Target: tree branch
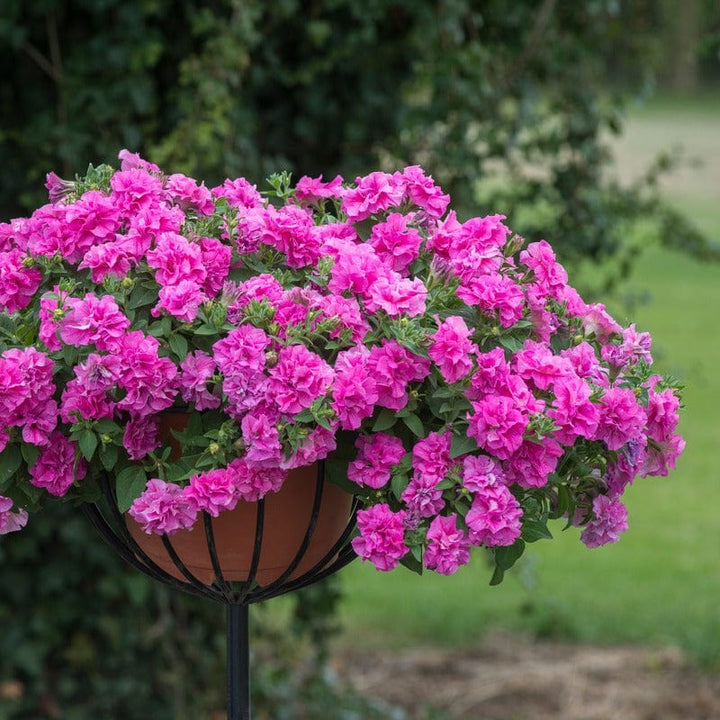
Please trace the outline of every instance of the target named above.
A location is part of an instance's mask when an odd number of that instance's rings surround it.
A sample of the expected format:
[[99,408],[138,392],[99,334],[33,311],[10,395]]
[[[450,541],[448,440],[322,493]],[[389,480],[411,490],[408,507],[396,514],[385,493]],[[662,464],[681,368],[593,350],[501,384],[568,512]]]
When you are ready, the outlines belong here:
[[524,72],[526,66],[536,51],[542,36],[551,18],[553,12],[558,0],[544,0],[535,17],[535,19],[522,53],[519,57],[508,75],[508,85],[512,84],[513,81]]
[[61,79],[61,71],[56,68],[51,61],[46,58],[36,47],[27,41],[22,44],[22,49],[55,83],[59,83]]

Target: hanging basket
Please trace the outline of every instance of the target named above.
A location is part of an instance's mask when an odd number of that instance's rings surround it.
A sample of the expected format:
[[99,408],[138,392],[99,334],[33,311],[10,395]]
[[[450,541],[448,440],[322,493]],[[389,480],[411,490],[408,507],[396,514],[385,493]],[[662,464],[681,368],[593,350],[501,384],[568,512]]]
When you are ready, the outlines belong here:
[[[346,531],[351,514],[352,496],[335,486],[323,483],[322,498],[315,509],[315,497],[318,485],[318,465],[314,465],[292,470],[280,490],[265,497],[262,529],[258,535],[258,503],[240,501],[234,510],[222,512],[210,521],[218,566],[214,567],[204,523],[197,523],[191,530],[179,531],[168,538],[176,557],[171,554],[161,536],[145,533],[131,517],[126,516],[126,523],[132,537],[142,551],[161,569],[179,580],[187,579],[176,559],[201,583],[212,584],[216,579],[246,582],[251,578],[259,587],[266,587],[280,580],[290,583],[316,568],[320,572],[337,558],[337,552],[331,552]],[[261,544],[256,566],[252,574],[255,549],[258,536]]]
[[85,513],[101,535],[122,558],[146,574],[175,588],[225,604],[249,604],[281,595],[317,581],[341,569],[356,557],[349,542],[354,529],[357,504],[352,495],[325,481],[325,463],[321,461],[313,465],[292,471],[279,491],[256,502],[240,502],[235,510],[223,512],[215,519],[204,511],[192,529],[170,535],[147,535],[129,515],[119,513],[113,485],[106,477],[101,483],[105,501],[85,506]]

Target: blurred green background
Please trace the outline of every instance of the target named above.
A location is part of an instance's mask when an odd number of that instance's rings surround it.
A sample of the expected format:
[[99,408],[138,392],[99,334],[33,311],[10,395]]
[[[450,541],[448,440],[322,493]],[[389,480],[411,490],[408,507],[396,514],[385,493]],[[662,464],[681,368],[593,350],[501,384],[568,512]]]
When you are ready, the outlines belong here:
[[[588,298],[604,300],[617,316],[652,332],[657,363],[687,385],[683,428],[688,448],[671,477],[639,481],[629,491],[630,529],[619,545],[588,551],[573,531],[556,530],[553,542],[538,543],[500,587],[488,587],[490,573],[481,560],[450,578],[397,571],[386,576],[356,562],[327,584],[253,610],[254,718],[387,718],[389,711],[351,693],[323,671],[328,653],[352,645],[379,652],[410,645],[479,644],[487,632],[503,628],[536,637],[678,645],[705,667],[720,665],[718,475],[713,456],[720,431],[717,326],[720,220],[720,9],[714,0],[657,0],[501,1],[439,0],[209,0],[0,0],[0,222],[26,213],[45,200],[44,175],[49,169],[70,178],[91,163],[114,162],[121,147],[140,152],[170,172],[187,172],[212,184],[227,176],[245,176],[259,184],[275,169],[330,178],[419,163],[450,193],[461,217],[502,211],[513,229],[528,239],[549,239]],[[125,568],[96,539],[80,514],[62,507],[21,533],[0,537],[0,720],[221,719],[224,713],[224,616],[220,608],[174,595]]]

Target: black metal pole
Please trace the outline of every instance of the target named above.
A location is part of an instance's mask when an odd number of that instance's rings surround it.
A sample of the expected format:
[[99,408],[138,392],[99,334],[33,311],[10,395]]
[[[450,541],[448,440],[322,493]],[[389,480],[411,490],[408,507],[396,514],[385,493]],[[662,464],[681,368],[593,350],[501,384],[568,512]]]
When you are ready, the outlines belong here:
[[250,683],[249,660],[249,634],[248,605],[244,603],[228,603],[227,608],[227,685],[228,707],[228,720],[250,720]]

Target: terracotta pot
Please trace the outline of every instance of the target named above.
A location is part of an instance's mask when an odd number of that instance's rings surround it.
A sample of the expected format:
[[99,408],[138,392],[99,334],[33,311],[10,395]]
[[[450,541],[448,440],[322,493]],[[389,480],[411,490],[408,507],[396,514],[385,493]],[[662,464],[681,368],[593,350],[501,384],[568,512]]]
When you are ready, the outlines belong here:
[[[301,546],[309,525],[315,492],[317,470],[314,465],[292,471],[280,491],[266,495],[261,552],[256,579],[261,587],[275,581],[287,570]],[[255,542],[257,504],[241,501],[234,510],[220,513],[212,522],[216,550],[225,580],[247,581]],[[327,482],[324,487],[317,523],[306,552],[290,580],[308,571],[321,560],[339,539],[346,528],[350,514],[352,496]],[[205,584],[211,584],[215,578],[207,545],[204,524],[199,521],[191,530],[178,532],[169,537],[175,551],[189,571]],[[126,519],[129,531],[137,543],[153,561],[172,576],[185,580],[166,550],[159,535],[147,535],[129,515]]]
[[[259,585],[265,586],[278,579],[289,568],[304,540],[311,518],[317,482],[317,465],[293,469],[279,491],[265,496],[262,542],[258,568],[255,578]],[[252,560],[256,533],[257,503],[240,501],[234,510],[222,512],[212,522],[216,550],[224,580],[247,581]],[[317,521],[306,552],[289,579],[294,579],[313,568],[332,548],[346,529],[351,513],[352,495],[329,483],[325,483]],[[175,551],[188,570],[203,583],[211,585],[215,577],[207,545],[204,523],[200,519],[191,530],[178,532],[168,537]],[[171,575],[181,580],[187,580],[169,556],[160,536],[146,534],[130,516],[126,516],[127,526],[132,536],[145,553],[159,566]],[[172,418],[164,424],[178,428],[187,420]]]

